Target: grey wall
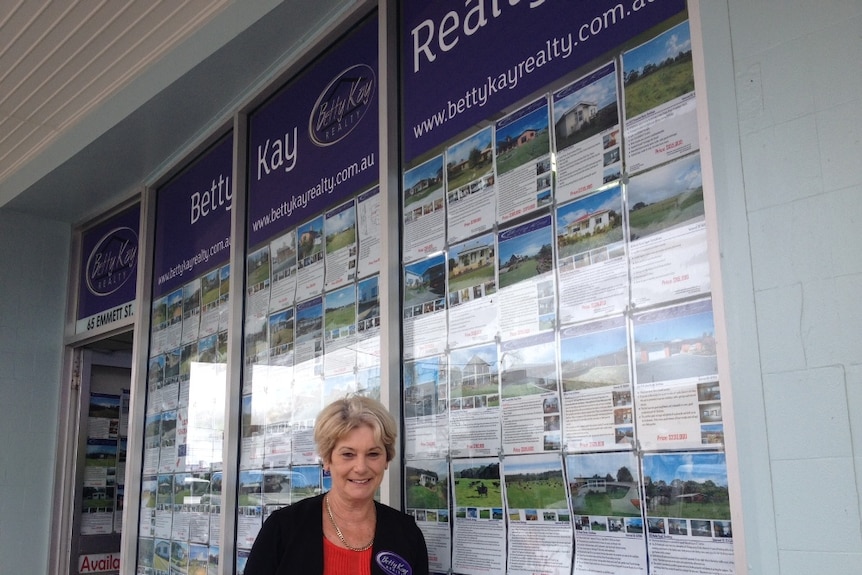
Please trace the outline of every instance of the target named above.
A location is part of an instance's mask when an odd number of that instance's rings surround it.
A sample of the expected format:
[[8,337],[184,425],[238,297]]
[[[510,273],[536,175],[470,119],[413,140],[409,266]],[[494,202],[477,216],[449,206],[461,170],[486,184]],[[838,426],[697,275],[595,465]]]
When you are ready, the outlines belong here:
[[862,256],[858,251],[862,206],[862,2],[851,0],[816,2],[768,0],[702,0],[710,130],[715,171],[720,260],[742,492],[748,572],[787,575],[855,571],[862,565],[862,536],[860,506],[862,484]]
[[0,555],[3,572],[47,573],[57,427],[57,417],[63,350],[63,330],[67,288],[70,229],[68,225],[0,209],[0,404],[2,411],[0,423]]

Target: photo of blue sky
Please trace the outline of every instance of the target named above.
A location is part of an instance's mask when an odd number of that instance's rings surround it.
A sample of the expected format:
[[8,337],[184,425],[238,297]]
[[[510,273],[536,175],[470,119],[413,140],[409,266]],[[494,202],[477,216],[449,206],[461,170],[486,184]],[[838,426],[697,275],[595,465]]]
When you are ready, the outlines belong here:
[[623,58],[624,73],[627,74],[635,70],[639,72],[648,64],[658,64],[669,58],[673,58],[680,54],[691,50],[691,41],[689,24],[686,20],[642,45],[624,53]]

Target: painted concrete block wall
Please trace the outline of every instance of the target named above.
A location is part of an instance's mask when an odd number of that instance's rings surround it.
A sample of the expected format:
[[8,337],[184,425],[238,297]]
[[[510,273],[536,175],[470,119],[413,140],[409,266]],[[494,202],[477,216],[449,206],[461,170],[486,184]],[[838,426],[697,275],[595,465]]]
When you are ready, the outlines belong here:
[[720,7],[706,7],[707,12],[727,11],[730,46],[729,63],[713,59],[714,69],[731,66],[735,101],[719,103],[709,112],[717,148],[716,166],[719,200],[722,274],[731,351],[731,369],[750,573],[800,574],[862,571],[862,320],[862,79],[862,2],[856,0],[807,1],[803,0],[729,0]]
[[63,320],[65,312],[70,236],[70,225],[40,219],[0,209],[0,404],[2,411],[0,423],[0,557],[3,561],[0,572],[47,573],[57,427],[57,415],[63,344]]

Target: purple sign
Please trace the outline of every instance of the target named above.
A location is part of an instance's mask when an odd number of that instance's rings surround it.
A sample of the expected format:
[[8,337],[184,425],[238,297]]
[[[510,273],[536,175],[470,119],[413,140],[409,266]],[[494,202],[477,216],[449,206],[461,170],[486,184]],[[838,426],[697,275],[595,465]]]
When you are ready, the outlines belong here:
[[651,27],[683,11],[686,0],[626,0],[622,2],[607,0],[466,0],[462,2],[429,2],[425,0],[403,0],[402,5],[402,73],[404,160],[408,162],[592,60],[615,49]]
[[249,140],[248,244],[251,248],[367,188],[378,180],[377,158],[378,136],[377,19],[374,15],[288,84],[250,117]]
[[77,319],[77,333],[103,326],[132,315],[136,291],[138,250],[138,236],[140,220],[140,204],[136,204],[114,217],[85,231],[82,236],[82,250],[81,273],[79,281]]
[[233,138],[231,133],[223,139],[191,166],[157,192],[156,223],[154,246],[153,297],[159,297],[227,262],[230,254],[230,212],[232,208],[232,160]]

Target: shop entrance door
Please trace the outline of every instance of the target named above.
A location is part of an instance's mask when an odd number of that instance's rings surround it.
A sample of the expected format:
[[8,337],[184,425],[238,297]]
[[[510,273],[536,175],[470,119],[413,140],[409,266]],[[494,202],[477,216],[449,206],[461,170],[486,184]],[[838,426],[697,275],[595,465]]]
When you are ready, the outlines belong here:
[[80,350],[80,404],[75,473],[75,488],[69,574],[101,573],[107,575],[119,573],[125,475],[126,449],[131,381],[131,342],[126,350],[122,343],[118,349],[103,350],[89,349]]

